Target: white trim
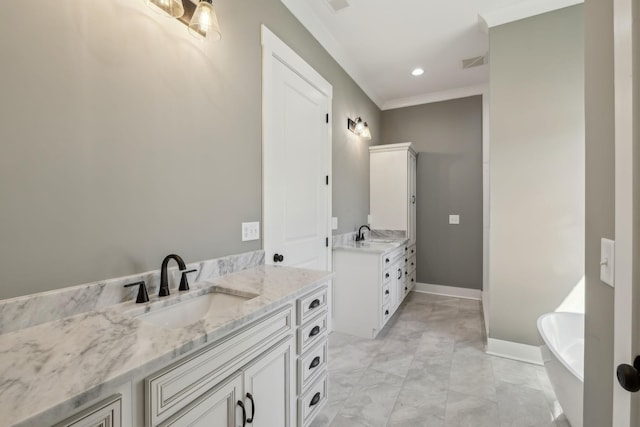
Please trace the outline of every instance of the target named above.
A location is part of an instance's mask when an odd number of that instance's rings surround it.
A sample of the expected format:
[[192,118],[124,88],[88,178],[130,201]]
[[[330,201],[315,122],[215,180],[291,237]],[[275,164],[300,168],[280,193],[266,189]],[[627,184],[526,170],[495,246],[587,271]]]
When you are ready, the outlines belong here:
[[423,94],[410,97],[386,101],[381,108],[383,111],[387,110],[407,107],[461,98],[477,95],[481,95],[488,92],[488,85],[484,84],[479,85],[469,86],[442,91]]
[[280,0],[298,20],[326,50],[343,69],[378,107],[382,104],[379,95],[371,88],[366,85],[362,70],[356,63],[351,60],[351,57],[342,44],[330,32],[317,16],[311,7],[305,1],[295,0]]
[[615,265],[614,275],[615,279],[614,342],[614,363],[611,372],[614,383],[612,427],[631,427],[632,398],[630,393],[622,389],[616,380],[615,369],[620,364],[629,364],[633,362],[633,346],[634,342],[633,329],[633,261],[635,257],[633,250],[634,237],[634,159],[636,155],[634,151],[634,102],[633,59],[634,55],[633,36],[633,0],[614,0],[614,76],[615,98]]
[[488,32],[488,29],[494,27],[534,16],[575,5],[584,3],[584,0],[527,0],[495,11],[478,14],[479,27],[481,31]]
[[416,283],[414,290],[415,292],[460,298],[464,299],[481,300],[482,296],[482,292],[481,290],[447,286],[430,284],[420,283]]
[[490,165],[490,94],[488,89],[483,93],[482,118],[482,159],[483,181],[483,282],[482,303],[484,318],[486,336],[489,336],[490,330],[490,252]]
[[538,365],[544,365],[541,349],[539,346],[533,346],[519,343],[489,338],[488,337],[486,353],[490,355]]

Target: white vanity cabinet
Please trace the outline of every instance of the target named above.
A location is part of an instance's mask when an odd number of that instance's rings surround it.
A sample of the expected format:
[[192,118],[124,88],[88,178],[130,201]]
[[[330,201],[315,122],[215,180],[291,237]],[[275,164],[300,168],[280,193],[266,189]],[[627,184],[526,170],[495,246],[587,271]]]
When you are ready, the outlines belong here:
[[334,330],[370,339],[376,337],[403,301],[407,293],[405,289],[408,277],[405,273],[406,264],[405,259],[405,244],[382,253],[363,250],[334,250],[334,313],[333,326]]
[[416,241],[416,180],[417,156],[410,143],[380,145],[370,147],[370,225],[372,229],[405,231],[410,245],[414,245]]
[[118,394],[113,396],[70,418],[63,422],[56,425],[55,427],[127,427],[131,424],[123,420],[123,407],[122,395]]
[[245,425],[256,427],[307,427],[326,401],[326,390],[317,397],[317,384],[326,383],[328,286],[323,284],[310,293],[241,329],[211,347],[191,355],[145,379],[145,426],[150,427],[185,427],[190,426],[241,427]]

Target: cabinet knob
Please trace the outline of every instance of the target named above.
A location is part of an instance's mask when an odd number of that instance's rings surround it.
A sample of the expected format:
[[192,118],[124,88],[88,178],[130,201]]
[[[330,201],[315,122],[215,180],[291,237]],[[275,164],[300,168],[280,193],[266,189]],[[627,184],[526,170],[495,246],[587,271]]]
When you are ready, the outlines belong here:
[[284,261],[284,256],[276,253],[273,258],[273,259],[275,263],[282,262]]
[[385,295],[389,295],[390,293],[390,291],[389,290],[385,290]]
[[385,315],[389,315],[389,310],[386,310],[385,313]]
[[389,263],[390,262],[389,258],[386,258],[385,261],[385,263]]
[[386,273],[385,276],[385,278],[389,278],[389,273]]

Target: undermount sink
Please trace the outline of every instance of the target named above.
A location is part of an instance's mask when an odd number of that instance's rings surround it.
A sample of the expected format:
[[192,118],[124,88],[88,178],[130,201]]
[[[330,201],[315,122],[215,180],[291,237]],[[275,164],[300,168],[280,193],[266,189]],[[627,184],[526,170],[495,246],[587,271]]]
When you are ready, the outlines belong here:
[[135,315],[138,319],[166,328],[180,328],[197,322],[203,318],[210,312],[217,312],[226,311],[254,298],[258,295],[244,296],[234,295],[227,293],[214,290],[208,293],[185,300],[177,302],[171,305],[159,307],[143,314]]
[[366,240],[370,243],[392,243],[396,241],[397,240],[387,239],[378,239],[374,238],[372,239],[371,239]]

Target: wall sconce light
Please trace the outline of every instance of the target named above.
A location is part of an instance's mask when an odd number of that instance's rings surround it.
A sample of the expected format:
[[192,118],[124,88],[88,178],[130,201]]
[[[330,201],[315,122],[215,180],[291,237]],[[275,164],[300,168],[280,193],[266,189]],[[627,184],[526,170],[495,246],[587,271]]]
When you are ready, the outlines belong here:
[[[156,12],[168,17],[177,19],[188,27],[190,34],[199,39],[203,39],[209,36],[214,40],[221,40],[221,33],[219,23],[211,0],[186,0],[183,4],[183,0],[145,0],[148,6]],[[197,7],[193,1],[198,1]]]
[[370,130],[367,123],[363,121],[361,117],[358,117],[355,121],[349,118],[348,119],[348,128],[350,131],[364,139],[369,140],[372,138]]

